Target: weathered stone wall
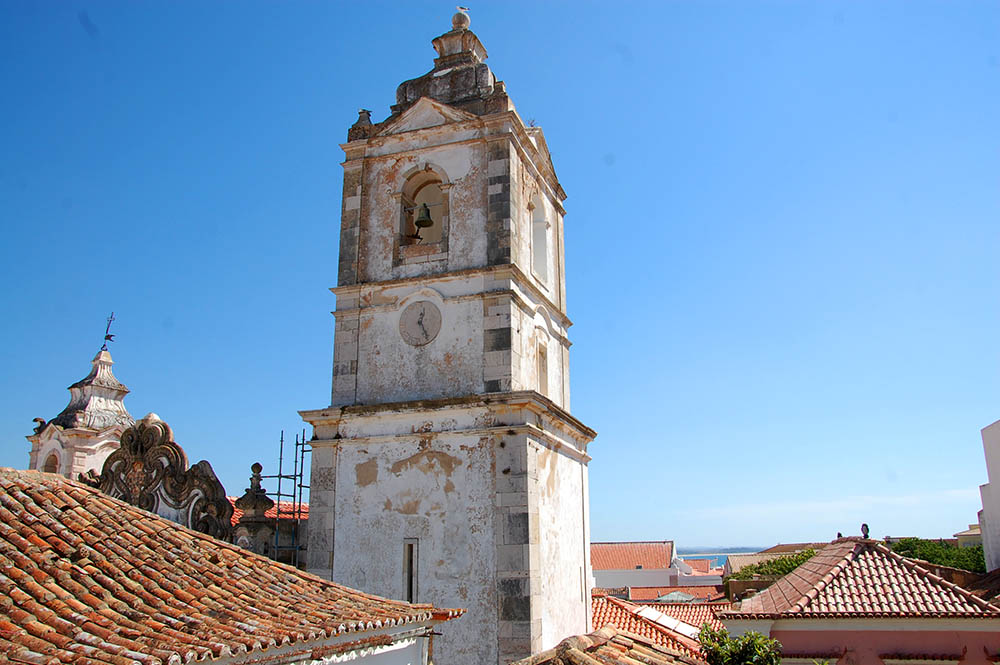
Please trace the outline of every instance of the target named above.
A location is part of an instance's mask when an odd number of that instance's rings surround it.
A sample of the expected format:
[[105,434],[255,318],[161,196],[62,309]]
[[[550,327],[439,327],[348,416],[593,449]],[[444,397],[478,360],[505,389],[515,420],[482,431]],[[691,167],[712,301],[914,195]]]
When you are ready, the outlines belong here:
[[302,412],[314,428],[309,555],[309,571],[369,592],[398,598],[404,596],[403,540],[418,539],[418,600],[446,607],[462,607],[470,610],[461,620],[444,625],[435,649],[438,663],[508,663],[586,629],[589,604],[587,580],[586,440],[590,433],[528,392],[502,396],[420,402]]
[[980,486],[981,498],[983,507],[979,515],[987,572],[1000,568],[1000,420],[982,429],[981,433],[984,449],[989,482]]
[[568,635],[583,634],[589,631],[590,621],[589,505],[586,457],[579,450],[537,437],[529,445],[529,464],[535,476],[532,486],[537,495],[538,562],[533,567],[538,571],[539,583],[538,596],[540,611],[535,614],[540,622],[540,649],[550,649]]

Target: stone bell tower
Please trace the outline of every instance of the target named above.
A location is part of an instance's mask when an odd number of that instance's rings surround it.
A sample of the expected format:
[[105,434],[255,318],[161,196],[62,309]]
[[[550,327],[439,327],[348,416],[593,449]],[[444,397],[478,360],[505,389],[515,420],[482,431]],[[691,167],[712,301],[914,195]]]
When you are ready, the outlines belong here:
[[469,610],[435,642],[435,660],[443,665],[509,663],[589,629],[589,531],[587,445],[596,434],[569,414],[569,322],[565,304],[562,189],[555,174],[541,128],[526,126],[487,64],[485,49],[462,12],[452,19],[452,29],[432,41],[438,56],[430,73],[400,84],[389,117],[375,124],[365,109],[348,132],[344,176],[331,407],[300,412],[314,428],[310,503],[309,570],[373,594]]

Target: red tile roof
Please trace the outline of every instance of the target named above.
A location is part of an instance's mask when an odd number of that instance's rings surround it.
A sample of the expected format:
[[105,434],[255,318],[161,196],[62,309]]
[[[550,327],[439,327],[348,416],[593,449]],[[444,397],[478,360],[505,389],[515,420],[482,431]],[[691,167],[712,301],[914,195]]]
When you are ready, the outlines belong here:
[[711,567],[711,561],[708,559],[683,559],[684,563],[691,567],[693,572],[696,574],[709,574]]
[[629,600],[636,601],[651,601],[673,592],[681,592],[692,596],[697,600],[707,602],[723,600],[725,596],[724,586],[720,585],[684,585],[682,586],[650,587],[629,587]]
[[515,662],[510,665],[594,665],[598,663],[602,665],[636,665],[640,663],[646,665],[705,665],[704,662],[685,653],[673,650],[656,643],[650,638],[633,634],[607,626],[587,635],[576,636],[567,638],[554,648]]
[[[596,629],[610,625],[624,631],[650,639],[655,644],[685,653],[690,656],[700,658],[698,644],[695,639],[647,617],[637,614],[643,607],[617,598],[597,596],[592,598],[593,625]],[[688,626],[696,631],[698,627]]]
[[639,541],[637,542],[600,542],[590,543],[591,563],[594,570],[615,570],[634,569],[640,566],[644,569],[669,569],[673,556],[673,541]]
[[181,526],[57,475],[0,468],[0,653],[10,660],[43,665],[68,662],[80,665],[177,663],[227,657],[232,663],[266,660],[296,653],[318,657],[330,650],[330,639],[353,632],[355,646],[383,643],[391,638],[374,630],[398,625],[427,623],[460,615],[463,610],[444,610],[371,596],[322,579]]
[[733,606],[729,601],[724,602],[700,603],[640,603],[641,606],[652,608],[695,627],[700,628],[704,623],[708,623],[712,628],[717,630],[724,627],[722,623],[718,618],[718,613],[728,610]]
[[727,619],[815,617],[1000,617],[1000,610],[963,589],[931,573],[917,563],[892,552],[879,542],[857,538],[841,538],[819,551],[816,555],[760,593],[742,602],[740,609],[723,615]]
[[[281,519],[296,519],[296,503],[287,501],[280,501],[281,513]],[[227,496],[227,498],[233,506],[232,526],[236,526],[243,514],[242,510],[236,507],[235,503],[238,497]],[[307,520],[309,516],[309,503],[302,503],[298,505],[299,510],[298,517],[303,520]],[[276,519],[278,515],[278,503],[266,511],[265,517],[272,519]]]

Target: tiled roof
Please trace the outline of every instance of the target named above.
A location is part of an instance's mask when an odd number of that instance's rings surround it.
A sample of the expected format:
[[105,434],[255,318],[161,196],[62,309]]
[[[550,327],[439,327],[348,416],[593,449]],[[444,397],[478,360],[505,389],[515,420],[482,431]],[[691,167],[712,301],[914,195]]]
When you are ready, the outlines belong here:
[[[281,519],[294,519],[297,517],[296,512],[296,503],[287,501],[281,501]],[[233,506],[234,511],[232,519],[232,525],[235,526],[239,521],[243,514],[242,510],[237,508],[235,504],[237,497],[227,496],[227,498]],[[304,503],[298,504],[299,510],[298,517],[303,520],[307,520],[309,516],[309,503]],[[266,511],[265,517],[272,519],[276,519],[278,515],[278,506],[277,504]]]
[[708,623],[713,629],[720,629],[724,627],[722,623],[718,618],[718,613],[728,610],[733,606],[729,601],[724,602],[702,603],[641,603],[642,606],[654,609],[690,625],[700,628],[704,623]]
[[[389,638],[373,629],[453,618],[462,612],[383,599],[356,591],[272,561],[206,535],[188,529],[58,475],[0,468],[0,651],[8,660],[44,665],[52,663],[150,665],[228,658],[229,662],[267,661],[290,654],[323,655],[332,637],[354,633],[356,645]],[[275,655],[275,647],[284,645],[281,654]]]
[[959,587],[929,572],[917,563],[892,552],[879,542],[857,538],[841,538],[826,546],[813,557],[760,593],[742,602],[740,609],[723,615],[726,619],[812,617],[1000,617],[1000,610]]
[[698,574],[710,574],[711,566],[711,561],[708,559],[684,559],[683,562],[692,568],[693,573]]
[[612,570],[635,569],[638,565],[645,569],[669,569],[673,556],[673,541],[640,541],[638,542],[599,542],[591,543],[591,562],[594,570]]
[[725,598],[724,586],[720,585],[685,585],[683,586],[648,587],[629,587],[629,600],[636,601],[652,601],[673,592],[679,592],[690,595],[697,600],[707,602],[721,600]]
[[779,544],[763,550],[759,553],[779,553],[786,554],[812,549],[818,550],[829,544],[825,542],[817,543],[797,543]]
[[695,637],[699,627],[678,623],[669,621],[670,615],[657,616],[658,611],[646,611],[646,616],[640,613],[645,607],[619,599],[608,597],[592,597],[593,627],[600,628],[611,625],[621,630],[650,639],[655,644],[698,657],[699,647]]
[[790,553],[780,552],[773,552],[771,553],[760,553],[738,554],[729,555],[727,559],[727,564],[730,569],[730,574],[734,574],[743,568],[749,565],[754,565],[784,556]]
[[705,665],[703,661],[688,654],[670,649],[659,645],[649,638],[633,634],[607,626],[588,634],[567,638],[554,648],[515,662],[510,665],[607,665],[635,665],[639,663],[646,665]]

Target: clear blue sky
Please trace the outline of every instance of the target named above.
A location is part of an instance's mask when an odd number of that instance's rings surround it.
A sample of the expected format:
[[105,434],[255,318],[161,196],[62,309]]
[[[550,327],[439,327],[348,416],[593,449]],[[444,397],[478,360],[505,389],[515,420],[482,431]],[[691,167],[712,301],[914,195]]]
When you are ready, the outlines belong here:
[[[543,125],[568,201],[566,240],[574,414],[601,433],[591,448],[591,507],[594,539],[674,539],[682,546],[770,543],[831,538],[868,522],[874,535],[947,536],[975,521],[985,469],[979,429],[1000,417],[1000,5],[996,2],[698,2],[651,3],[500,3],[472,5],[472,24],[523,117]],[[0,2],[0,213],[3,225],[1,464],[25,467],[33,416],[52,418],[67,404],[67,386],[86,375],[110,310],[117,312],[116,373],[132,390],[125,403],[136,418],[153,410],[170,423],[192,461],[209,458],[230,493],[242,493],[253,460],[274,469],[278,432],[302,427],[296,410],[326,406],[329,400],[339,217],[342,141],[360,106],[384,119],[398,83],[431,68],[431,39],[449,28],[453,3],[17,2]]]

